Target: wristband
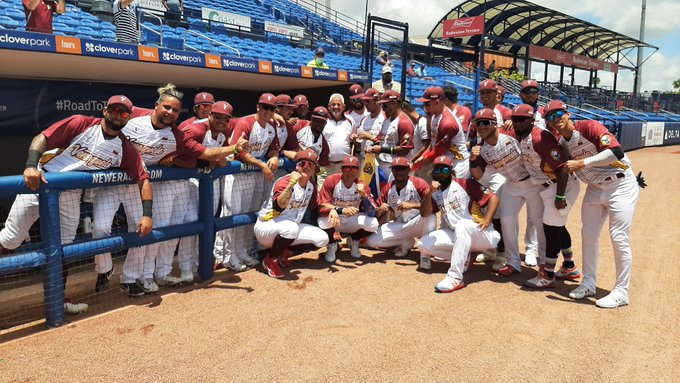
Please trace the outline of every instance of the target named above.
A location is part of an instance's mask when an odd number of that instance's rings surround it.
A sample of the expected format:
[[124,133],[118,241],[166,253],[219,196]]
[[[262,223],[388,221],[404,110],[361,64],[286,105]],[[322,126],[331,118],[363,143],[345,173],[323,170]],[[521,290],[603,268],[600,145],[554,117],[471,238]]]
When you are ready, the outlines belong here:
[[563,195],[555,195],[555,199],[559,201],[563,201],[567,198]]
[[40,158],[42,155],[42,153],[36,150],[30,149],[29,148],[27,160],[25,166],[27,168],[37,168]]
[[385,146],[381,146],[380,151],[380,153],[389,154],[391,154],[391,149],[393,148]]
[[289,182],[289,185],[293,185],[293,186],[297,184],[299,182],[296,180],[292,180],[292,178]]
[[479,165],[475,162],[477,161],[470,160],[469,163],[470,168],[477,168],[478,166]]
[[143,200],[142,202],[143,212],[143,216],[151,218],[152,216],[152,212],[153,200]]
[[336,207],[335,210],[339,215],[342,215],[343,213],[344,208]]
[[237,156],[239,152],[236,145],[234,145],[233,150],[234,157],[235,156]]

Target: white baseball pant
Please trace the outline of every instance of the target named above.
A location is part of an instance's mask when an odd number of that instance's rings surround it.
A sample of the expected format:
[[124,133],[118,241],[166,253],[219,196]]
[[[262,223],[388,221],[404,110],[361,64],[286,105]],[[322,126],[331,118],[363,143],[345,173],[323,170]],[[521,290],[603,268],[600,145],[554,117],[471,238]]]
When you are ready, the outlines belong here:
[[508,259],[507,263],[518,271],[521,271],[521,260],[519,254],[518,236],[519,228],[519,213],[523,205],[526,203],[527,209],[527,214],[532,221],[537,230],[538,246],[538,254],[541,260],[545,260],[545,236],[542,225],[543,213],[543,202],[539,195],[542,186],[532,184],[528,178],[527,180],[517,182],[506,180],[503,187],[501,198],[502,203],[499,207],[503,238],[505,246],[505,253]]
[[257,240],[263,248],[271,248],[273,244],[274,240],[277,235],[287,239],[296,239],[290,246],[305,244],[312,244],[318,248],[325,247],[328,243],[328,235],[324,231],[317,227],[312,225],[301,223],[297,223],[294,221],[282,218],[279,216],[267,221],[262,221],[258,219],[254,227],[254,233]]
[[436,228],[436,216],[432,215],[425,217],[418,215],[405,223],[403,222],[392,222],[381,225],[376,232],[367,237],[365,246],[375,248],[388,248],[398,246],[412,248],[415,242],[413,238],[419,238]]
[[[154,225],[157,227],[164,227],[183,223],[185,213],[188,203],[188,180],[172,180],[154,183],[154,200],[153,213]],[[174,255],[178,240],[174,239],[157,243],[148,247],[155,246],[155,253],[148,253],[144,263],[144,278],[150,278],[153,274],[158,278],[162,278],[171,274]]]
[[[0,232],[0,245],[6,249],[11,250],[18,248],[29,235],[29,230],[39,217],[39,199],[38,194],[19,194],[16,197],[5,222],[5,226]],[[68,244],[72,243],[75,237],[80,217],[80,197],[83,190],[80,189],[62,191],[59,196],[60,231],[61,241],[62,244]]]
[[460,220],[456,225],[455,230],[445,229],[440,229],[427,234],[419,240],[418,248],[422,255],[435,257],[451,261],[451,265],[447,274],[453,278],[462,280],[464,271],[468,268],[470,257],[470,252],[480,252],[495,248],[500,240],[500,234],[490,226],[483,230],[480,229],[478,224],[471,220]]
[[554,183],[548,187],[543,189],[540,193],[544,206],[543,219],[543,223],[550,226],[560,227],[566,225],[569,213],[577,199],[580,191],[580,182],[573,176],[569,176],[565,193],[567,208],[559,210],[555,207],[556,183]]
[[[379,225],[377,218],[373,217],[369,217],[365,214],[359,213],[352,216],[340,215],[340,224],[336,231],[347,234],[354,233],[362,229],[368,232],[374,233],[378,229]],[[318,217],[318,227],[325,230],[333,227],[329,222],[327,217]]]
[[609,230],[613,249],[616,271],[616,282],[613,290],[620,292],[627,298],[630,284],[630,276],[632,261],[632,252],[630,246],[630,230],[634,215],[635,206],[639,196],[639,188],[632,170],[628,168],[624,178],[614,180],[602,185],[589,184],[582,203],[581,218],[583,223],[582,234],[583,279],[582,284],[593,289],[596,289],[596,278],[599,255],[599,236],[605,220],[609,217]]
[[[135,184],[97,188],[93,208],[93,220],[92,235],[93,239],[111,236],[112,221],[121,203],[123,204],[127,220],[128,232],[135,232],[143,213],[141,202],[139,187]],[[141,276],[145,247],[135,247],[128,250],[121,277],[121,283],[131,283]],[[110,253],[95,255],[95,269],[97,273],[105,273],[111,270],[113,265]]]

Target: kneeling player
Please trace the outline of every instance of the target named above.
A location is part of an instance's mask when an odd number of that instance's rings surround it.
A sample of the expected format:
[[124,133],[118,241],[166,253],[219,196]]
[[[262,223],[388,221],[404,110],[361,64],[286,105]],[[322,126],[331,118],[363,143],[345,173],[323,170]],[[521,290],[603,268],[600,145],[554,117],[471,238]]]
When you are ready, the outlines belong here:
[[[479,184],[474,180],[454,178],[453,165],[451,159],[445,156],[438,156],[434,162],[434,168],[432,173],[433,181],[421,205],[420,211],[422,217],[433,217],[437,211],[441,211],[441,229],[432,232],[421,238],[418,246],[422,257],[434,256],[444,259],[451,259],[451,264],[446,277],[434,287],[437,292],[448,293],[464,287],[463,274],[468,263],[470,251],[479,252],[494,248],[500,239],[500,234],[490,225],[500,201],[498,197],[490,191],[484,192]],[[483,217],[477,206],[482,207],[487,206],[487,210]]]
[[288,267],[288,248],[292,246],[310,244],[318,248],[326,246],[328,242],[328,235],[316,226],[300,223],[308,207],[315,209],[317,205],[317,190],[312,178],[318,165],[318,156],[313,150],[308,149],[298,154],[298,160],[295,171],[278,179],[273,186],[270,196],[264,203],[258,215],[258,219],[254,227],[254,233],[257,240],[264,248],[270,249],[268,254],[263,258],[262,265],[271,277],[280,278],[284,276],[279,265]]

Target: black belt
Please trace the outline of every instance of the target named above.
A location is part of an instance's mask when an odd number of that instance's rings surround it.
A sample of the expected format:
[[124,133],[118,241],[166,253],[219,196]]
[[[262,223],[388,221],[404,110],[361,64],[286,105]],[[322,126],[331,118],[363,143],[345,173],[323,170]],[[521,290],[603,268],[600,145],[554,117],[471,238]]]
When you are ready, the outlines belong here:
[[625,174],[623,173],[618,173],[614,176],[610,176],[605,178],[604,181],[611,181],[616,179],[620,179],[625,177]]
[[530,175],[528,175],[522,179],[521,179],[517,182],[520,182],[528,180],[530,177]]

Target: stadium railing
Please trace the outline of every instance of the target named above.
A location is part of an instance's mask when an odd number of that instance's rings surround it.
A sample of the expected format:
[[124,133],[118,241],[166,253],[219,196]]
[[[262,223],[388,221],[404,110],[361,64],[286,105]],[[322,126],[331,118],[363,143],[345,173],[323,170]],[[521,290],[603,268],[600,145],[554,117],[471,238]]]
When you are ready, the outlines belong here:
[[[19,252],[15,254],[0,256],[0,277],[31,270],[41,269],[43,276],[43,287],[45,307],[45,318],[48,326],[55,327],[64,323],[64,314],[65,288],[62,277],[63,265],[90,258],[98,254],[121,251],[126,249],[193,235],[199,235],[199,258],[198,275],[203,280],[212,279],[214,271],[214,261],[213,250],[216,232],[227,229],[255,223],[257,212],[251,212],[218,218],[214,217],[213,202],[214,193],[220,191],[213,190],[213,181],[223,175],[247,172],[260,172],[259,168],[233,161],[226,166],[207,172],[197,169],[185,169],[169,167],[148,167],[152,182],[195,178],[199,180],[199,221],[163,227],[154,227],[150,235],[141,238],[136,232],[113,235],[105,238],[87,239],[69,244],[61,244],[59,198],[62,192],[69,190],[98,188],[132,183],[123,170],[115,169],[98,172],[43,173],[47,181],[36,191],[29,190],[25,185],[23,175],[0,177],[0,198],[10,198],[20,194],[37,194],[39,198],[40,226],[42,245],[37,248],[33,247],[27,252]],[[293,170],[294,164],[286,159],[281,161],[280,166]],[[123,180],[116,183],[105,180]]]

